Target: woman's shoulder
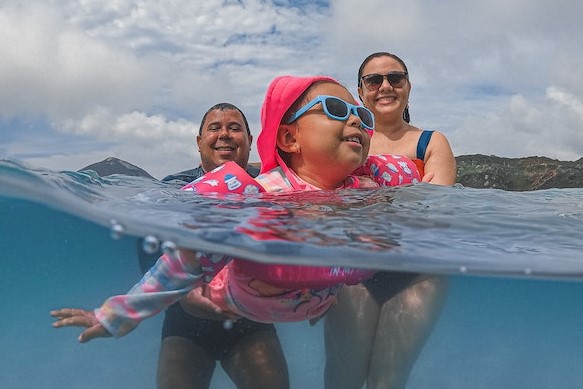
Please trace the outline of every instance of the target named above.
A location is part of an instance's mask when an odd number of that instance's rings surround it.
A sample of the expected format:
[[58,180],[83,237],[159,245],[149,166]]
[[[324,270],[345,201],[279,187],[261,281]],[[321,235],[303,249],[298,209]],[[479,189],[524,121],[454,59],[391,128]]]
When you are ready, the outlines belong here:
[[[430,134],[429,138],[427,142],[427,147],[430,148],[442,148],[451,149],[449,142],[445,134],[442,132],[438,130],[423,130],[426,131],[431,131]],[[423,137],[423,134],[420,136]]]
[[428,144],[424,158],[424,174],[432,173],[436,176],[429,182],[436,184],[445,185],[451,185],[455,183],[456,175],[456,163],[453,151],[446,136],[441,131],[434,131]]
[[437,130],[428,130],[424,129],[419,135],[416,147],[416,158],[423,162],[423,170],[425,170],[426,165],[429,163],[435,165],[435,164],[449,171],[455,170],[455,160],[452,149],[446,136],[441,132]]
[[427,128],[422,128],[412,127],[414,128],[410,131],[415,131],[418,135],[419,136],[426,134],[432,139],[434,137],[447,140],[447,138],[445,134],[441,131],[437,129]]
[[444,133],[439,130],[435,129],[427,129],[414,127],[411,131],[415,133],[415,136],[417,140],[417,147],[423,147],[427,149],[436,147],[439,148],[443,147],[450,148],[448,139]]

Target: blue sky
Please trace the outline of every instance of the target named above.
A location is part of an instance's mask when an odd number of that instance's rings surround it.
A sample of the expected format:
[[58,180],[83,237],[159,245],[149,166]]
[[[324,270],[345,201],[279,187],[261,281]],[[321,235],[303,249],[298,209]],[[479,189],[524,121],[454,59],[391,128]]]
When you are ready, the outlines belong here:
[[565,160],[583,158],[583,29],[579,20],[583,12],[583,3],[574,0],[454,1],[411,0],[406,2],[382,0],[290,1],[204,1],[42,0],[21,1],[3,0],[0,8],[0,157],[57,170],[75,170],[113,155],[143,168],[157,177],[196,166],[200,162],[195,140],[201,116],[209,106],[222,101],[230,101],[245,110],[255,136],[259,130],[259,110],[267,84],[277,75],[329,74],[342,82],[356,95],[356,71],[362,60],[373,51],[391,51],[402,57],[408,65],[413,87],[410,104],[413,123],[420,127],[439,129],[448,137],[456,155],[480,153],[509,157],[538,155]]

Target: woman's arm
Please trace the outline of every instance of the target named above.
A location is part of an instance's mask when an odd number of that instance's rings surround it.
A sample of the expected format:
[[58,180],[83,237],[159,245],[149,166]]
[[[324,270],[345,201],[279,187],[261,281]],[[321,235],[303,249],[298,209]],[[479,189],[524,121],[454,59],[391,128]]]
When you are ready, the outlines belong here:
[[451,148],[447,139],[442,133],[435,131],[432,136],[427,149],[425,160],[425,175],[432,174],[434,175],[430,182],[430,183],[440,185],[452,185],[456,182],[457,172],[456,161]]

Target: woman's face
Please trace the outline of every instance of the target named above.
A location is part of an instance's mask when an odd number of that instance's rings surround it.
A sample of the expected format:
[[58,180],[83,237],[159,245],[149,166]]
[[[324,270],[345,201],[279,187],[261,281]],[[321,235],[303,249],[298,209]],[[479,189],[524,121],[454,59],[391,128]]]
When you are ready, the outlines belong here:
[[[411,88],[411,83],[407,80],[402,87],[394,87],[389,83],[385,77],[378,90],[369,90],[362,81],[358,91],[359,95],[364,105],[372,111],[377,122],[383,122],[383,119],[402,118],[403,113],[408,103],[409,95]],[[385,75],[392,72],[404,72],[405,70],[401,64],[396,60],[387,56],[372,58],[363,69],[362,76],[366,76],[372,74],[378,74]]]

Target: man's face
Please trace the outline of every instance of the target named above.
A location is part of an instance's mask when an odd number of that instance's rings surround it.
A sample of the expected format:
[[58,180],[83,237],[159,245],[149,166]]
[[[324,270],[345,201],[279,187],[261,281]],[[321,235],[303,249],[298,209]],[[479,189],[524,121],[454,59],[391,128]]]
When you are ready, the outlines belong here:
[[202,131],[202,135],[197,136],[197,143],[201,157],[202,167],[207,172],[229,161],[234,161],[243,168],[247,166],[252,139],[252,136],[248,134],[242,115],[239,111],[232,109],[225,110],[214,110],[208,113]]

